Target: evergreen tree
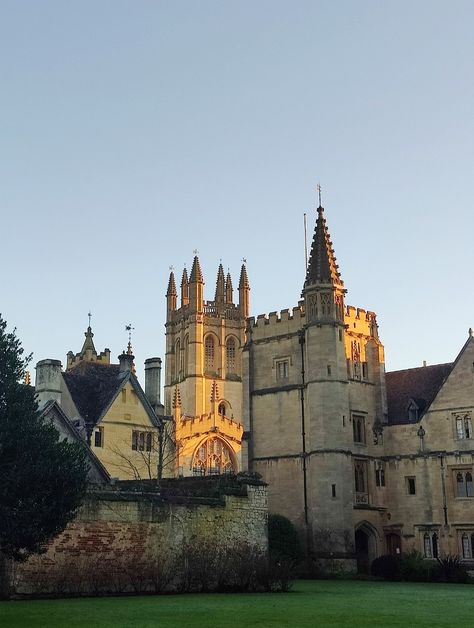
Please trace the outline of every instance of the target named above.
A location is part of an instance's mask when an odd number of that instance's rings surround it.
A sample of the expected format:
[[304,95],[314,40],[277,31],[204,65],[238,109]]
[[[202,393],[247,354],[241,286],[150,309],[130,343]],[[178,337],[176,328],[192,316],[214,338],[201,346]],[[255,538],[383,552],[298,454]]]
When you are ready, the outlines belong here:
[[33,388],[22,383],[30,356],[24,357],[24,352],[15,330],[8,332],[6,323],[0,315],[0,552],[6,557],[24,561],[30,554],[41,552],[46,542],[62,531],[75,514],[86,491],[87,464],[85,446],[61,440],[58,432],[52,424],[40,418]]

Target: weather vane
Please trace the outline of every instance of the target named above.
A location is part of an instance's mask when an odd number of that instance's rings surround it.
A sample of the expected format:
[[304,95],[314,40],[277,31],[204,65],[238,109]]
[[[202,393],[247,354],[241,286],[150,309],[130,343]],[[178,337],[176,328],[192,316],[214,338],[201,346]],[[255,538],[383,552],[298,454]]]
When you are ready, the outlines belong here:
[[174,270],[174,266],[172,265],[170,265],[169,268],[170,271],[173,271]]
[[193,253],[196,257],[199,253],[198,249],[194,249],[193,252]]
[[245,265],[247,263],[247,259],[246,258],[242,258],[242,261]]
[[89,323],[89,327],[91,327],[91,319],[92,315],[90,310],[89,309],[88,315]]
[[129,344],[131,344],[132,331],[135,329],[132,325],[131,323],[130,323],[125,326],[125,330],[128,331],[129,337]]
[[316,188],[318,193],[319,201],[319,207],[321,207],[321,185],[318,183]]

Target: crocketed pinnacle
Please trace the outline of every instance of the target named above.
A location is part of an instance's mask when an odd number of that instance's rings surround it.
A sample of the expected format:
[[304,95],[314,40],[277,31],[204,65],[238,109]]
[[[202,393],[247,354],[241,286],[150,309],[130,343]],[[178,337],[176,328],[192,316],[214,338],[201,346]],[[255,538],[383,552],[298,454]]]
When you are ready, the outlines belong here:
[[245,264],[242,264],[239,282],[239,289],[248,288],[250,288],[249,282],[248,278]]
[[225,287],[226,297],[226,302],[228,303],[232,303],[233,301],[233,289],[231,276],[229,271],[227,274]]
[[218,269],[216,284],[215,299],[216,302],[224,302],[225,296],[225,280],[223,267],[221,262]]
[[181,406],[181,400],[179,386],[177,385],[176,384],[173,396],[173,401],[172,406],[174,409],[182,407]]
[[343,282],[340,275],[336,261],[332,244],[326,223],[323,207],[318,206],[318,214],[306,276],[305,287],[313,284],[324,283],[343,286]]
[[188,277],[187,270],[185,267],[183,270],[181,283],[181,287],[188,284]]
[[168,286],[166,296],[177,296],[177,292],[174,274],[173,270],[172,272],[171,270],[170,274]]
[[194,258],[191,272],[190,277],[190,283],[203,283],[203,278],[198,257],[197,258],[197,254]]
[[215,380],[213,380],[213,383],[211,389],[211,395],[210,399],[211,403],[214,403],[218,401],[219,397],[218,385],[217,384]]

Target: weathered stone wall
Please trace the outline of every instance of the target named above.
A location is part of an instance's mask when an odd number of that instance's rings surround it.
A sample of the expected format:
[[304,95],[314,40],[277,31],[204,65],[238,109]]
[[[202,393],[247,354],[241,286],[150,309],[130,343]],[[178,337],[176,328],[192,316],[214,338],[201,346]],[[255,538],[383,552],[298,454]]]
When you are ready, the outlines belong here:
[[[201,545],[215,552],[227,548],[248,546],[265,553],[268,548],[267,525],[267,488],[262,482],[239,484],[218,490],[209,483],[211,497],[192,497],[184,495],[185,491],[164,490],[165,495],[109,490],[91,493],[73,522],[50,543],[45,554],[31,557],[27,562],[14,566],[13,585],[16,595],[42,595],[68,593],[92,594],[105,591],[110,592],[121,592],[133,591],[142,573],[161,562],[166,570],[174,556],[178,556],[184,546],[194,551]],[[74,591],[74,571],[81,572],[80,590]],[[128,588],[123,586],[123,572],[130,576]]]

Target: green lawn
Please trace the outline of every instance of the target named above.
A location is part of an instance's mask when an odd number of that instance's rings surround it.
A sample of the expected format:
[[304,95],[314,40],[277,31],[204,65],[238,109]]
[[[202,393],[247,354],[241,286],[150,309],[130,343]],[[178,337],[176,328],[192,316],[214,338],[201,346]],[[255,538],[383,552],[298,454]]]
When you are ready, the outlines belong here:
[[474,585],[456,585],[351,581],[301,581],[296,583],[292,591],[285,594],[191,594],[171,596],[157,596],[0,602],[0,627],[5,628],[28,628],[47,627],[62,628],[141,627],[211,627],[222,628],[238,626],[272,627],[329,626],[342,627],[353,626],[387,628],[393,627],[418,628],[440,626],[460,628],[474,626]]

